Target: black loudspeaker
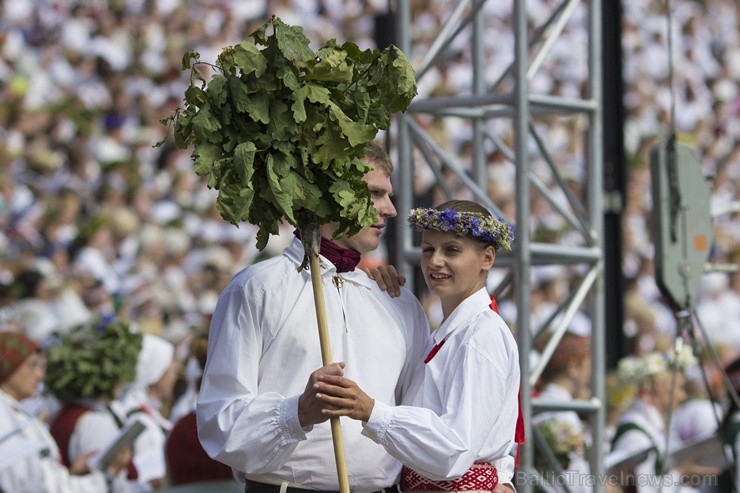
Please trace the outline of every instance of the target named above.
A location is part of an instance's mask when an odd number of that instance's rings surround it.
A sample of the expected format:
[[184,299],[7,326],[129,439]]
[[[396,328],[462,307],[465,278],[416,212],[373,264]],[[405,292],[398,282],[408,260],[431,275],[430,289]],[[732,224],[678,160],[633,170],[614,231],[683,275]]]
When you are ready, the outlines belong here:
[[702,174],[699,163],[692,149],[670,139],[653,148],[650,157],[653,200],[653,230],[655,254],[656,281],[662,293],[679,309],[689,309],[694,306],[700,281],[705,269],[713,239],[710,206],[710,193],[708,181]]

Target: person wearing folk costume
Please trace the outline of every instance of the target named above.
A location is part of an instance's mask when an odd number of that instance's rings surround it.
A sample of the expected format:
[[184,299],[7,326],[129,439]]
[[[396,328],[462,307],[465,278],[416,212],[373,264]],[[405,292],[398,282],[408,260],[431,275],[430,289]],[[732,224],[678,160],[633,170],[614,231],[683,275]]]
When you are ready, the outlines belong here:
[[666,437],[668,433],[668,453],[680,442],[675,429],[666,429],[666,424],[674,408],[686,398],[683,370],[696,362],[689,346],[684,346],[673,354],[656,352],[640,357],[627,357],[620,360],[617,370],[620,378],[632,381],[637,388],[636,397],[632,405],[620,418],[612,443],[612,451],[633,452],[650,449],[650,453],[644,461],[635,466],[633,475],[624,477],[622,487],[626,491],[636,491],[640,493],[677,491],[681,489],[683,480],[693,475],[714,474],[714,468],[705,468],[689,461],[678,465],[670,469],[666,467]]
[[[494,465],[505,464],[515,442],[522,439],[519,418],[518,394],[520,379],[517,344],[509,328],[492,308],[492,300],[485,288],[487,273],[493,267],[497,248],[509,248],[513,233],[511,225],[496,219],[483,207],[471,201],[451,201],[432,209],[414,209],[407,219],[413,228],[422,231],[421,250],[421,268],[428,288],[441,299],[444,321],[433,334],[433,345],[416,369],[411,390],[404,398],[403,405],[395,407],[372,397],[372,393],[347,377],[325,374],[320,376],[316,388],[319,398],[328,405],[324,412],[328,416],[348,416],[362,422],[362,434],[379,444],[404,464],[401,480],[402,491],[493,491],[498,483],[498,471]],[[513,471],[503,471],[508,481]]]
[[[320,411],[325,404],[315,399],[314,383],[321,372],[341,372],[337,363],[323,368],[310,272],[298,269],[304,258],[303,244],[296,238],[279,256],[252,265],[238,273],[220,295],[209,330],[208,353],[197,404],[198,435],[205,450],[212,457],[232,467],[238,478],[247,480],[247,492],[290,491],[297,489],[335,491],[339,489],[329,418]],[[397,214],[391,199],[391,161],[381,146],[371,142],[366,145],[364,162],[374,168],[364,176],[379,221],[354,236],[329,241],[337,225],[321,225],[321,280],[325,294],[327,323],[334,358],[347,363],[343,371],[369,389],[379,401],[391,406],[397,404],[410,385],[414,363],[422,358],[429,339],[429,326],[422,306],[407,288],[398,298],[390,298],[361,269],[355,269],[361,254],[377,249],[384,226]],[[402,465],[379,445],[360,436],[360,422],[345,420],[341,424],[350,490],[358,493],[378,491],[394,486]]]
[[37,419],[20,409],[19,402],[24,399],[33,396],[44,375],[45,357],[39,353],[37,344],[23,334],[12,332],[0,332],[0,463],[0,491],[7,493],[99,493],[109,491],[110,481],[126,464],[126,460],[112,463],[107,471],[90,470],[87,464],[88,456],[81,457],[68,468],[62,464],[59,448],[45,425]]
[[[537,398],[549,401],[568,401],[588,398],[591,373],[591,336],[582,336],[569,331],[564,333],[541,375]],[[577,411],[544,411],[533,416],[531,423],[541,429],[544,437],[553,436],[558,443],[547,443],[553,448],[565,446],[569,449],[562,458],[561,468],[568,473],[566,477],[568,489],[572,492],[588,491],[592,489],[587,480],[590,469],[585,456],[587,447],[590,443],[590,437]],[[539,336],[535,345],[541,354],[553,336],[551,331]],[[553,485],[556,490],[561,490],[557,485]],[[545,467],[551,467],[548,463]]]
[[[93,324],[78,327],[54,341],[47,350],[48,360],[45,382],[47,391],[61,401],[62,407],[50,422],[50,432],[59,447],[63,464],[68,467],[78,459],[105,449],[118,435],[122,424],[109,405],[120,393],[124,385],[130,382],[135,375],[136,355],[141,347],[141,335],[126,321],[100,319]],[[132,446],[126,446],[124,452],[127,463],[127,471],[123,471],[113,479],[112,490],[117,493],[129,491],[127,477],[136,477],[132,461]]]
[[730,449],[730,462],[724,470],[719,474],[718,491],[721,493],[740,492],[740,403],[737,398],[740,393],[740,357],[738,357],[724,369],[729,380],[736,395],[729,394],[729,404],[725,412],[721,427],[721,434],[727,447]]
[[[173,421],[174,425],[167,439],[165,451],[170,486],[175,486],[192,483],[233,479],[232,470],[224,464],[208,457],[198,439],[195,409],[195,398],[193,402],[190,411],[178,419]],[[207,350],[207,333],[199,333],[193,339],[190,345],[190,358],[196,362],[200,373],[205,366]],[[194,391],[196,399],[200,384],[200,375],[194,381]]]
[[136,364],[136,380],[126,388],[120,398],[112,403],[112,408],[124,422],[139,420],[145,425],[145,430],[134,440],[133,461],[136,471],[136,481],[130,486],[137,491],[149,491],[158,489],[164,486],[167,474],[165,451],[166,438],[173,425],[159,410],[172,398],[177,377],[177,366],[174,356],[174,345],[164,338],[144,332],[142,346]]

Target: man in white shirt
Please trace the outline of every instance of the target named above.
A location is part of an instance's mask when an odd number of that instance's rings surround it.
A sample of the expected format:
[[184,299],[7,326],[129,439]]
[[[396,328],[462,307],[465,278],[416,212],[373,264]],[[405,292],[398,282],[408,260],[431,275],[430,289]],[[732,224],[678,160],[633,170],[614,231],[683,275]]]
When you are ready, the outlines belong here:
[[[280,256],[250,266],[237,274],[221,294],[210,327],[208,356],[197,407],[198,433],[207,454],[228,465],[247,481],[247,492],[306,490],[333,491],[339,490],[330,425],[321,410],[324,405],[314,398],[313,382],[322,364],[310,272],[298,269],[304,258],[304,248],[297,238]],[[397,405],[408,387],[415,366],[429,350],[429,326],[422,307],[410,291],[403,289],[400,297],[390,298],[362,271],[354,269],[361,255],[376,249],[387,220],[396,216],[390,179],[392,165],[383,148],[371,142],[366,149],[365,162],[374,168],[364,176],[379,217],[377,223],[360,231],[357,235],[329,241],[337,225],[322,225],[321,272],[333,360],[345,362],[344,373],[385,404]],[[395,484],[402,465],[377,444],[361,435],[362,424],[354,420],[341,420],[350,490],[358,493],[380,491]]]

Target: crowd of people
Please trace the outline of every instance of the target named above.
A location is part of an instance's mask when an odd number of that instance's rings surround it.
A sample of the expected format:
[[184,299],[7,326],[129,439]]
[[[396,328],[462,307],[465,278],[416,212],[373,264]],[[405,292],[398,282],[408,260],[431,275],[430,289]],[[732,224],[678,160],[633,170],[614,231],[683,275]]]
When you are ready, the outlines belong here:
[[[354,40],[361,48],[374,47],[374,19],[388,9],[387,1],[292,0],[236,2],[221,0],[187,2],[180,0],[35,0],[31,2],[3,2],[0,20],[0,225],[0,330],[24,334],[33,347],[49,348],[59,343],[59,335],[113,317],[131,322],[143,333],[158,337],[173,352],[155,379],[137,387],[146,388],[179,366],[179,384],[155,400],[168,401],[154,421],[170,426],[191,411],[199,366],[191,356],[192,343],[209,325],[218,298],[236,271],[280,252],[293,241],[293,228],[286,224],[262,252],[255,250],[255,227],[246,223],[237,228],[223,220],[215,208],[215,191],[194,173],[189,151],[170,144],[154,147],[169,131],[159,122],[180,105],[187,82],[180,62],[185,51],[199,51],[202,60],[214,61],[222,47],[244,39],[271,14],[302,27],[316,48],[330,38]],[[648,151],[674,124],[679,140],[692,146],[710,183],[712,208],[719,211],[737,200],[740,181],[740,36],[737,24],[740,6],[730,0],[673,3],[675,121],[671,121],[666,12],[656,2],[624,1],[625,143],[629,169],[624,214],[625,336],[632,340],[633,356],[644,358],[671,351],[679,325],[655,283],[651,226],[652,202]],[[740,355],[740,273],[717,272],[704,275],[693,320],[704,327],[724,366]],[[585,5],[580,5],[531,84],[532,92],[578,97],[582,94],[585,76]],[[451,43],[448,54],[418,81],[420,97],[470,93],[472,77],[469,44],[463,35]],[[532,331],[545,322],[582,275],[578,268],[551,266],[532,268]],[[575,192],[582,192],[586,171],[582,164],[583,143],[578,141],[582,119],[544,120],[555,161]],[[486,30],[486,73],[493,81],[513,60],[511,4],[490,1],[481,6]],[[452,2],[412,1],[412,64],[420,60],[452,8]],[[710,262],[735,265],[740,258],[738,213],[729,211],[715,217]],[[489,150],[490,198],[508,215],[515,209],[514,167],[500,150]],[[564,220],[537,194],[533,195],[531,230],[537,240],[567,245],[573,239]],[[462,164],[470,153],[470,127],[454,118],[421,121]],[[697,369],[688,375],[697,397],[708,390],[727,399],[716,365],[708,364],[709,390]],[[615,426],[634,398],[614,372],[612,408]],[[528,1],[530,27],[541,25],[558,1]],[[38,396],[27,411],[49,426],[59,407]],[[540,391],[557,395],[554,379],[574,397],[583,387],[550,372]],[[537,150],[532,150],[533,169],[547,188],[557,184]],[[579,312],[568,331],[586,339],[590,330],[588,313]],[[509,144],[513,138],[508,120],[488,121],[489,130]],[[423,166],[416,169],[419,195],[434,187],[430,171]],[[511,299],[500,299],[501,316],[516,331],[516,316]],[[421,296],[433,326],[440,322],[443,308],[428,301]],[[165,485],[172,471],[157,470],[146,488]],[[122,415],[135,408],[136,392],[126,392]],[[589,443],[582,436],[577,445],[582,465]],[[457,198],[468,198],[465,191],[449,180]],[[166,442],[156,434],[151,441],[159,452]]]

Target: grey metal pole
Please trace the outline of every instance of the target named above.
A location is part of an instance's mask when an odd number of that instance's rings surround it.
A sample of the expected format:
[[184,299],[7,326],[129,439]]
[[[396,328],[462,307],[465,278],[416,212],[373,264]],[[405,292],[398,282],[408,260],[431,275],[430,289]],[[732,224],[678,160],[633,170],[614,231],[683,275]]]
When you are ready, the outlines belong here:
[[[413,233],[406,225],[405,219],[412,206],[414,194],[414,173],[412,157],[412,141],[407,120],[411,116],[403,115],[397,115],[396,119],[398,130],[398,136],[397,183],[398,189],[396,205],[398,211],[396,242],[395,249],[400,253],[398,269],[399,273],[405,277],[407,281],[406,287],[414,292],[413,264],[405,260],[405,253],[413,248]],[[397,38],[399,42],[399,47],[410,60],[411,58],[411,45],[409,28],[411,21],[410,5],[408,0],[398,0],[397,7]]]
[[[520,394],[526,440],[520,457],[520,469],[528,478],[533,468],[533,447],[530,438],[532,434],[532,424],[531,387],[527,378],[530,372],[528,356],[532,345],[530,326],[530,275],[531,261],[529,224],[530,218],[528,141],[529,143],[529,109],[527,72],[528,66],[527,13],[526,0],[515,0],[514,5],[514,24],[515,54],[514,68],[515,86],[514,104],[515,108],[514,126],[516,166],[516,191],[517,197],[516,218],[517,234],[514,249],[517,261],[514,265],[514,273],[517,311],[517,336],[520,356],[521,380]],[[527,493],[533,489],[530,481],[515,481],[518,490]]]
[[[473,81],[472,94],[477,95],[485,94],[485,55],[483,42],[484,20],[482,15],[476,15],[473,21],[473,46],[472,53],[473,61]],[[481,118],[474,118],[472,121],[473,143],[471,169],[473,178],[484,191],[487,190],[487,180],[486,159],[484,146],[485,140],[485,121]]]
[[[602,87],[602,22],[601,0],[589,0],[588,34],[589,38],[588,63],[590,99],[595,102],[596,109],[589,116],[590,121],[588,137],[587,161],[590,165],[588,176],[588,206],[592,228],[597,233],[592,243],[602,251],[601,272],[597,279],[589,305],[592,319],[592,397],[601,404],[592,416],[591,423],[592,443],[590,459],[590,472],[598,478],[604,477],[604,455],[606,407],[605,386],[606,359],[605,354],[605,311],[603,253],[604,249],[603,236],[604,225],[603,190],[603,123],[601,111]],[[605,488],[601,481],[596,481],[594,491],[603,492]]]

